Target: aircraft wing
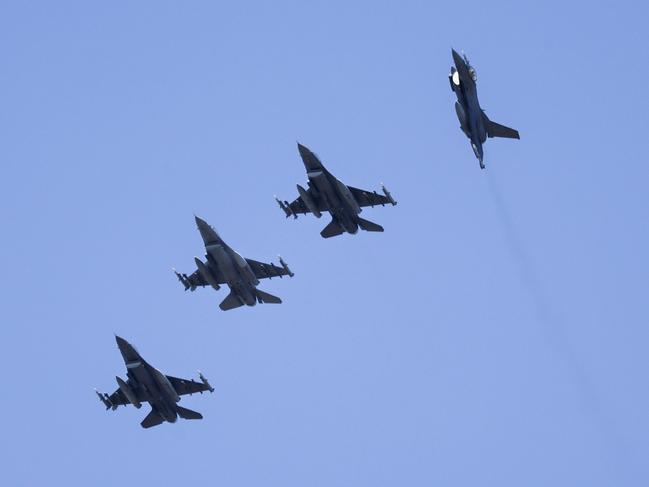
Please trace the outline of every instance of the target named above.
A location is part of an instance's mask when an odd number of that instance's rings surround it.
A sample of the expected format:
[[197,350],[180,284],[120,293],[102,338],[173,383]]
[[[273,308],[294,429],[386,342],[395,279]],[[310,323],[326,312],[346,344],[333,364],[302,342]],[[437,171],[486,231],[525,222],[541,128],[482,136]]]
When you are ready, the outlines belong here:
[[121,391],[120,389],[117,389],[114,393],[109,396],[109,400],[112,405],[116,407],[117,406],[126,405],[131,404]]
[[202,276],[200,272],[200,271],[197,270],[190,275],[186,277],[186,280],[190,287],[200,287],[207,286],[208,284]]
[[250,259],[246,259],[252,271],[258,279],[281,277],[285,275],[293,276],[293,274],[284,261],[280,259],[281,267],[273,264],[264,263]]
[[360,207],[375,206],[380,205],[382,206],[388,204],[392,205],[396,204],[392,198],[389,193],[384,195],[379,194],[374,191],[367,191],[349,186],[348,187],[353,195],[357,202]]
[[287,216],[291,214],[295,215],[296,214],[306,214],[310,212],[301,197],[299,197],[288,205],[288,209]]
[[170,376],[166,376],[176,391],[179,396],[185,395],[189,394],[200,393],[207,391],[212,392],[213,390],[208,381],[201,376],[201,382],[197,382],[193,380],[182,379]]
[[[281,206],[289,217],[291,215],[304,214],[310,213],[312,212],[304,201],[302,197],[300,196],[291,203],[285,202]],[[314,199],[312,194],[311,189],[306,190],[307,197],[310,198],[314,205],[316,205],[319,212],[323,212],[328,211],[329,208],[322,202],[318,199]]]
[[[126,397],[119,387],[117,390],[108,397],[110,404],[115,407],[130,404],[130,401]],[[134,387],[128,379],[127,383],[132,389],[135,394],[136,398],[139,402],[144,402],[148,401],[148,399],[140,388]]]
[[[198,287],[208,286],[209,284],[203,277],[199,270],[194,271],[191,275],[182,274],[174,271],[177,277],[180,281],[185,287],[185,290],[189,289],[194,290]],[[224,277],[220,271],[217,271],[216,279],[218,284],[224,284],[226,281]],[[211,269],[213,273],[213,269]]]

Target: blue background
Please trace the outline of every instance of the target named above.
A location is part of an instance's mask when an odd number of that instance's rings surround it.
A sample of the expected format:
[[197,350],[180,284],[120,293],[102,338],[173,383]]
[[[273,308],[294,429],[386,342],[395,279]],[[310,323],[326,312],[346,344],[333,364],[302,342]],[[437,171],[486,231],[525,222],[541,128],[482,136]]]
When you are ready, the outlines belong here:
[[[647,127],[649,123],[647,3],[639,2],[362,2],[79,2],[3,2],[0,6],[0,219],[2,223],[2,462],[3,485],[90,485],[359,486],[612,486],[649,484],[648,292],[649,267]],[[295,279],[264,281],[260,288],[282,297],[285,303],[220,312],[225,290],[184,293],[170,270],[193,271],[193,256],[204,252],[192,213],[205,217],[244,256],[269,262],[281,253],[296,273]],[[400,205],[366,210],[362,215],[383,225],[387,232],[323,239],[318,234],[329,218],[285,220],[272,195],[292,200],[306,179],[295,144],[298,140],[314,150],[333,173],[350,185],[375,190],[383,180]],[[135,344],[146,359],[169,375],[191,378],[200,368],[216,388],[215,394],[183,398],[182,405],[203,412],[205,420],[140,429],[146,408],[105,412],[92,389],[115,390],[114,376],[126,373],[112,334],[116,332]],[[485,147],[486,171],[481,171],[457,122],[448,81],[451,47],[466,51],[478,73],[480,101],[492,120],[519,129],[522,140],[489,139]]]

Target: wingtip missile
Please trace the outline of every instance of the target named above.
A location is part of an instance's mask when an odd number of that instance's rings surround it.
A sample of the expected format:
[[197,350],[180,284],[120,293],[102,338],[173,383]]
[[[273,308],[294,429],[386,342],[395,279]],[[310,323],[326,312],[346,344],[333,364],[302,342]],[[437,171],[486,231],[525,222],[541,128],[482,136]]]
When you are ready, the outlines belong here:
[[293,277],[294,275],[294,274],[286,263],[282,258],[281,256],[277,256],[279,257],[279,261],[283,268],[290,277]]
[[279,206],[284,212],[287,218],[293,215],[294,219],[297,219],[297,216],[293,211],[288,201],[282,201],[276,196],[275,195],[275,199]]
[[111,409],[116,409],[116,406],[112,403],[108,394],[99,392],[96,388],[94,390],[101,402],[105,405],[106,409],[106,410]]
[[391,194],[385,186],[384,184],[381,184],[381,187],[384,194],[390,203],[394,206],[398,203],[393,199],[393,198]]
[[204,385],[206,386],[210,393],[212,393],[214,392],[214,388],[211,386],[209,382],[205,377],[200,371],[198,371],[199,377],[199,378]]
[[275,195],[274,198],[281,210],[282,209],[286,215],[287,219],[290,215],[290,212],[284,203]]
[[185,291],[189,290],[193,291],[197,288],[191,284],[188,279],[188,277],[186,274],[182,274],[176,271],[176,269],[173,269],[173,271],[180,282],[183,284]]

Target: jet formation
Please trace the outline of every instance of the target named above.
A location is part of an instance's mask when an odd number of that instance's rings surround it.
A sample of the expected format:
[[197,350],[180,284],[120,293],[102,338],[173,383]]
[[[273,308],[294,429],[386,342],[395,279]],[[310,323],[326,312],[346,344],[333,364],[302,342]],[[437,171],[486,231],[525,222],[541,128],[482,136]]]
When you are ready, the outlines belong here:
[[[359,228],[371,232],[384,232],[383,226],[359,217],[364,208],[397,204],[388,190],[382,184],[382,194],[345,185],[328,171],[317,156],[308,148],[298,143],[298,149],[307,173],[308,188],[297,185],[298,197],[292,203],[274,198],[287,217],[310,213],[319,219],[325,211],[331,215],[331,221],[321,232],[321,237],[328,238],[346,233],[356,234]],[[195,257],[196,270],[190,275],[174,271],[185,290],[195,291],[199,287],[211,286],[217,292],[224,283],[231,290],[219,307],[225,311],[244,306],[253,306],[258,303],[282,303],[281,299],[257,288],[261,279],[294,275],[285,262],[279,257],[280,266],[244,258],[230,247],[206,221],[196,216],[195,221],[205,246],[205,261]],[[127,368],[127,380],[116,377],[118,389],[111,395],[94,390],[106,408],[114,410],[120,406],[130,404],[139,409],[145,401],[151,405],[151,411],[141,423],[142,428],[149,428],[165,422],[175,423],[178,417],[186,419],[203,419],[201,414],[177,405],[182,395],[214,391],[203,375],[199,373],[200,382],[166,376],[146,362],[130,343],[116,335],[117,344]],[[479,105],[476,86],[477,75],[467,58],[452,50],[454,64],[449,75],[451,88],[457,97],[455,108],[461,129],[469,139],[474,152],[483,170],[483,145],[487,137],[519,138],[519,133],[515,130],[491,121]]]
[[455,110],[460,123],[460,128],[470,140],[472,149],[479,162],[481,169],[485,168],[483,160],[483,144],[487,138],[495,137],[520,139],[518,131],[491,121],[479,104],[477,93],[477,72],[470,64],[466,56],[461,56],[453,49],[452,54],[455,65],[450,68],[449,80],[452,90],[456,95]]
[[195,291],[197,287],[211,286],[214,290],[218,291],[221,284],[227,284],[230,289],[230,293],[220,304],[220,308],[225,311],[240,307],[244,305],[253,306],[258,303],[271,303],[278,304],[282,302],[280,298],[258,289],[259,279],[288,276],[293,278],[293,274],[286,263],[280,258],[280,267],[275,265],[244,258],[225,243],[213,228],[205,221],[198,217],[194,217],[205,246],[205,263],[195,256],[195,261],[197,268],[190,276],[173,271],[186,290]]
[[276,196],[276,200],[288,219],[291,215],[295,218],[300,214],[311,213],[319,219],[323,212],[329,212],[332,218],[331,222],[321,231],[321,237],[328,238],[346,233],[356,234],[359,228],[371,232],[384,232],[383,227],[375,223],[357,216],[362,212],[363,207],[389,204],[393,205],[397,204],[387,189],[382,185],[383,195],[345,185],[329,172],[315,154],[306,147],[298,143],[298,149],[306,170],[308,179],[308,190],[298,184],[297,188],[299,197],[291,203],[279,200]]
[[202,419],[202,414],[182,407],[177,404],[183,395],[215,391],[205,377],[199,372],[200,382],[167,376],[163,374],[144,360],[134,347],[123,338],[116,336],[116,341],[125,363],[127,371],[127,380],[125,381],[117,375],[116,380],[119,388],[111,395],[94,390],[107,409],[116,410],[118,406],[131,404],[138,409],[147,401],[151,407],[150,412],[141,423],[142,428],[149,428],[160,424],[165,421],[173,424],[180,417],[186,419]]

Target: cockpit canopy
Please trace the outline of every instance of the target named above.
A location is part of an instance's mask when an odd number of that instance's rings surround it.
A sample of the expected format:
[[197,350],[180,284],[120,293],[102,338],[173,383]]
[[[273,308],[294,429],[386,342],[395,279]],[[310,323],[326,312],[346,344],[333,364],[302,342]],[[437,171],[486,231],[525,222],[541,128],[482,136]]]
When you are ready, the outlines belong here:
[[469,74],[474,82],[477,82],[477,74],[474,68],[473,67],[469,67]]

